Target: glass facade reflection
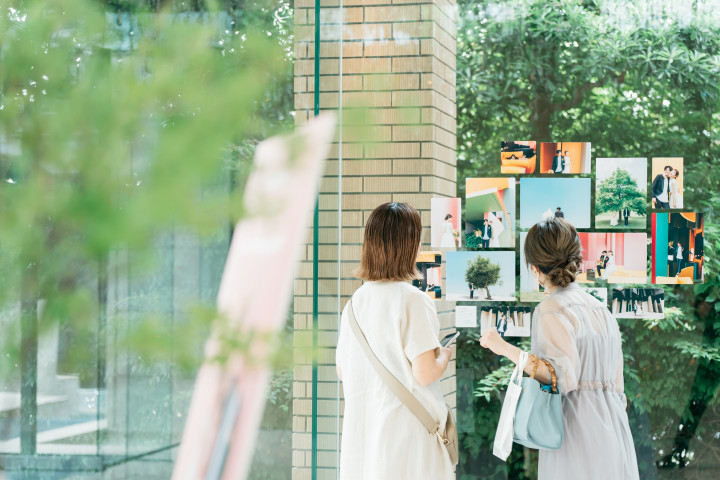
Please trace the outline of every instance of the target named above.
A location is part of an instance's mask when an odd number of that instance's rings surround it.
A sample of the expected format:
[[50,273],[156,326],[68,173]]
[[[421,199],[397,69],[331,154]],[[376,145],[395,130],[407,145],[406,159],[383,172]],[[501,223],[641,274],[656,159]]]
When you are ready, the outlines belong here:
[[[267,82],[269,93],[256,107],[267,122],[250,138],[239,139],[213,191],[237,192],[236,174],[248,166],[256,140],[302,124],[321,110],[338,111],[341,123],[319,192],[317,215],[308,227],[283,336],[283,354],[273,370],[249,476],[252,480],[338,479],[344,394],[334,368],[339,316],[349,296],[362,283],[352,275],[359,261],[364,221],[375,206],[388,201],[410,202],[421,211],[424,227],[422,250],[440,254],[436,303],[443,334],[455,328],[455,303],[447,300],[445,249],[431,248],[431,199],[464,197],[467,178],[509,176],[500,171],[499,143],[516,137],[541,142],[572,140],[592,143],[591,161],[579,175],[593,183],[596,157],[684,157],[685,204],[705,215],[706,257],[712,255],[717,232],[712,219],[718,204],[718,120],[717,13],[716,2],[643,2],[633,11],[630,2],[564,2],[562,6],[533,1],[484,2],[426,1],[297,1],[223,2],[229,11],[211,17],[182,2],[173,14],[179,22],[212,22],[219,33],[211,46],[221,52],[224,35],[241,36],[249,24],[259,25],[285,49],[287,69]],[[1,294],[0,328],[22,351],[7,353],[0,392],[0,475],[9,478],[170,478],[207,332],[187,319],[213,307],[232,232],[231,226],[215,225],[203,237],[179,227],[167,229],[147,250],[118,246],[109,255],[70,271],[64,289],[88,295],[86,317],[36,327],[27,318],[42,318],[46,304],[23,297],[24,272],[1,273],[8,290]],[[622,319],[630,419],[642,478],[718,478],[719,408],[718,404],[717,263],[707,258],[703,266],[704,285],[664,286],[665,319]],[[478,348],[479,329],[466,328],[441,385],[447,401],[456,411],[462,452],[456,478],[537,478],[537,452],[516,447],[506,464],[491,454],[503,390],[496,380],[510,369]],[[144,19],[111,3],[106,18],[110,38],[102,54],[117,64],[132,53]],[[0,164],[8,182],[16,177],[17,140],[0,125]],[[161,350],[136,351],[127,347],[137,335],[163,339]],[[661,37],[642,37],[666,22],[669,48]],[[522,193],[507,210],[520,225]],[[609,51],[624,44],[634,66]],[[506,245],[520,245],[522,232],[514,230]],[[530,341],[519,337],[512,342],[527,349]],[[664,71],[658,64],[684,64]],[[141,155],[136,155],[134,168],[141,170]],[[458,210],[465,221],[471,212]]]

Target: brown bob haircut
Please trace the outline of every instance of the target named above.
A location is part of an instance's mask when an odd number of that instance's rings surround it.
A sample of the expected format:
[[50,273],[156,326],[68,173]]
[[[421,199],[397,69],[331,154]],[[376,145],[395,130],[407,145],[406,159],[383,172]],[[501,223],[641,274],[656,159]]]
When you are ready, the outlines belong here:
[[534,265],[538,268],[540,272],[547,276],[552,285],[566,287],[575,280],[582,263],[582,246],[575,227],[569,222],[560,217],[551,217],[534,225],[528,232],[524,246],[524,253],[527,266]]
[[360,266],[356,272],[357,277],[365,281],[379,281],[383,280],[400,281],[408,281],[422,277],[416,266],[422,231],[421,219],[417,210],[408,204],[392,202],[378,206],[370,215],[365,227]]

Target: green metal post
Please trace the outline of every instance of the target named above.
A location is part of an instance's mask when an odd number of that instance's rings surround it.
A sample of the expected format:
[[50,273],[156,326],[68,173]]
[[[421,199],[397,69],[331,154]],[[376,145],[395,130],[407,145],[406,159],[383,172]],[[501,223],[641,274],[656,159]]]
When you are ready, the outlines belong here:
[[[317,426],[318,362],[317,348],[318,344],[318,283],[319,268],[318,259],[319,229],[318,225],[319,219],[319,194],[316,202],[313,220],[313,309],[312,374],[312,442],[311,465],[311,480],[317,480],[318,467],[317,462],[318,455]],[[320,0],[315,0],[315,26],[314,37],[315,41],[314,56],[314,116],[319,115],[320,107],[319,97],[320,72]]]

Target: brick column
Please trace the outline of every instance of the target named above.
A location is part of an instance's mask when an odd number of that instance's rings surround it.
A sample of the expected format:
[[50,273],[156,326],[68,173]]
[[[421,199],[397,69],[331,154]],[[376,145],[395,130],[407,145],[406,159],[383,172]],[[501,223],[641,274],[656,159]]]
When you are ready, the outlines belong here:
[[[429,249],[430,200],[434,197],[454,197],[456,193],[456,113],[455,99],[456,25],[455,0],[345,0],[342,15],[337,0],[321,0],[320,109],[338,109],[339,89],[342,80],[344,116],[348,117],[349,107],[362,106],[371,125],[359,133],[348,128],[343,129],[342,176],[340,180],[339,144],[335,144],[328,162],[320,194],[319,239],[319,270],[318,469],[318,479],[336,479],[338,431],[336,417],[338,410],[342,415],[342,402],[338,398],[334,360],[338,321],[338,276],[342,308],[352,292],[362,284],[351,274],[359,263],[364,221],[377,205],[390,201],[408,202],[420,210],[424,226],[423,249]],[[312,226],[310,226],[305,254],[295,282],[295,363],[293,393],[293,479],[309,479],[311,474],[312,406],[311,358],[312,320]],[[295,103],[297,124],[302,124],[313,114],[314,70],[314,0],[297,0],[295,14]],[[455,366],[454,359],[442,384],[449,404],[455,406]],[[453,303],[437,302],[442,329],[453,327]],[[342,221],[338,228],[338,188],[342,180]],[[342,237],[341,266],[337,264],[338,232]],[[341,32],[343,59],[340,71]]]

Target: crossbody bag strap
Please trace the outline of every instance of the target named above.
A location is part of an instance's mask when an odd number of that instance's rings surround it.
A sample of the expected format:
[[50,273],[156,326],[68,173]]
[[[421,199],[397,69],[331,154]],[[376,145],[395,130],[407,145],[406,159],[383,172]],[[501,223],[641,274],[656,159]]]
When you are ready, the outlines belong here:
[[390,373],[373,352],[355,317],[351,298],[348,305],[348,315],[350,326],[366,356],[385,384],[400,400],[420,421],[431,435],[438,433],[440,426],[411,392],[394,376]]

